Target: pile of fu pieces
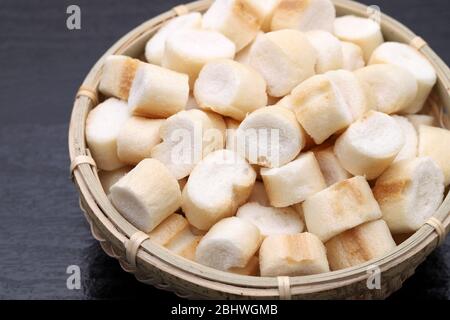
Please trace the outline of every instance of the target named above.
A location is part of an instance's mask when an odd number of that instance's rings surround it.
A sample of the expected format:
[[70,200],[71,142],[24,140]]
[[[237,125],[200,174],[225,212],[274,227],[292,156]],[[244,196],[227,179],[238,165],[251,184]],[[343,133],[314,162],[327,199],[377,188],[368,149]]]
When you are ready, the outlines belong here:
[[435,119],[427,114],[427,99],[436,81],[435,70],[422,54],[409,45],[384,41],[379,25],[370,19],[353,16],[336,17],[334,5],[328,0],[216,0],[204,14],[190,13],[171,19],[148,42],[145,49],[146,62],[124,56],[110,56],[105,60],[99,90],[107,98],[90,112],[86,124],[87,143],[100,171],[100,179],[113,205],[135,227],[149,235],[151,240],[176,254],[210,267],[239,274],[267,276],[294,276],[315,274],[351,267],[382,256],[396,247],[395,237],[414,232],[436,211],[442,201],[445,187],[450,184],[450,131],[435,126]]

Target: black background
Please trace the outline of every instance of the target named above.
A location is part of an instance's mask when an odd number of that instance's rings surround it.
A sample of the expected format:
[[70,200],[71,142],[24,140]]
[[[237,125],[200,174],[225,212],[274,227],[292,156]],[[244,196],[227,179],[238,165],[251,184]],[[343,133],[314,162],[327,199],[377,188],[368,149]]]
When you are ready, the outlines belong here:
[[[69,179],[68,167],[67,132],[74,95],[91,66],[118,38],[142,22],[181,3],[181,0],[71,0],[43,0],[39,1],[0,0],[0,299],[124,299],[136,298],[149,299],[176,299],[174,295],[139,283],[130,275],[122,271],[116,261],[106,256],[90,234],[89,229],[78,207],[76,192]],[[447,64],[450,60],[450,30],[448,24],[450,20],[450,5],[448,0],[364,0],[363,3],[379,5],[382,11],[396,18],[424,38]],[[416,273],[392,299],[448,299],[450,295],[450,258],[449,253],[450,239],[446,244],[434,252],[418,269]],[[81,7],[82,30],[70,31],[66,28],[66,7],[74,3]],[[77,264],[81,269],[83,287],[79,290],[67,290],[66,285],[66,267]]]

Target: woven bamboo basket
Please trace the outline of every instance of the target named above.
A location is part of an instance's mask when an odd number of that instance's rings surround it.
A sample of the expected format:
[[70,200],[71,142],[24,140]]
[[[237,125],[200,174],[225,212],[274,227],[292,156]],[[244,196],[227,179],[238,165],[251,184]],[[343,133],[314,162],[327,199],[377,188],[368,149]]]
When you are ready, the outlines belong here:
[[[80,206],[91,226],[92,233],[107,254],[118,259],[123,269],[134,274],[138,280],[164,290],[169,290],[184,298],[231,299],[383,299],[401,287],[403,282],[414,273],[416,268],[444,239],[449,230],[450,195],[448,193],[443,203],[429,222],[423,225],[419,230],[386,256],[352,268],[318,275],[298,277],[255,277],[236,275],[209,268],[177,256],[165,249],[143,238],[139,239],[140,232],[122,217],[109,201],[99,182],[96,168],[85,143],[85,120],[90,110],[102,99],[97,93],[97,89],[105,57],[112,54],[119,54],[142,58],[145,44],[165,22],[174,17],[188,12],[197,11],[204,12],[210,5],[212,0],[204,0],[177,7],[150,20],[134,29],[114,44],[94,66],[88,74],[76,96],[73,108],[69,132],[69,147],[72,177],[80,196]],[[450,108],[450,73],[448,67],[423,40],[403,25],[388,16],[381,14],[381,27],[386,40],[397,41],[413,45],[425,55],[435,68],[438,76],[438,82],[428,102],[429,109],[439,120],[440,125],[448,128]],[[334,0],[338,15],[351,14],[367,17],[374,13],[368,7],[348,0]],[[368,270],[374,264],[381,273],[381,289],[368,289],[367,281],[371,274]]]

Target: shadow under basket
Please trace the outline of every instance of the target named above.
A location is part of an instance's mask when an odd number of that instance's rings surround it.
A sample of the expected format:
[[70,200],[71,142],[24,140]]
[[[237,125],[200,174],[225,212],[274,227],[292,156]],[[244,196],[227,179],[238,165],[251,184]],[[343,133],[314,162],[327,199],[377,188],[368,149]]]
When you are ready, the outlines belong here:
[[[405,280],[413,274],[416,268],[444,239],[449,230],[450,197],[447,193],[444,201],[431,220],[386,256],[352,268],[317,275],[297,277],[252,277],[223,272],[204,266],[175,255],[145,238],[137,229],[121,216],[108,199],[99,181],[96,168],[85,143],[85,121],[90,110],[99,103],[98,85],[105,57],[114,54],[119,54],[139,58],[143,56],[145,44],[165,22],[178,15],[196,11],[203,12],[211,5],[212,1],[206,0],[179,6],[144,23],[127,34],[112,46],[94,66],[85,79],[76,97],[73,108],[69,132],[69,150],[72,163],[71,168],[73,180],[80,194],[80,206],[91,226],[92,233],[107,254],[118,259],[123,269],[134,274],[138,280],[161,289],[169,290],[184,298],[231,299],[383,299],[400,288]],[[437,118],[440,125],[448,128],[448,116],[450,112],[449,85],[450,72],[447,66],[424,41],[403,25],[388,16],[381,14],[381,27],[386,40],[407,43],[417,48],[433,64],[438,76],[438,81],[428,101],[429,110]],[[338,16],[349,14],[367,17],[372,13],[367,6],[346,0],[334,0]],[[373,273],[369,271],[372,266],[377,266],[381,274],[381,289],[368,289],[367,282]]]

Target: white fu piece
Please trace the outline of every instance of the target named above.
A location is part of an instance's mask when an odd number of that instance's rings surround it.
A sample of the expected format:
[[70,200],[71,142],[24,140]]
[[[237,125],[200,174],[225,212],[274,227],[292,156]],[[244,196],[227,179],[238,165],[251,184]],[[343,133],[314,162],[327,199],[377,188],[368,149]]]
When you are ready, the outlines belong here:
[[414,127],[418,135],[419,131],[419,127],[422,125],[431,126],[435,126],[436,121],[434,117],[429,115],[421,114],[411,114],[405,116]]
[[240,207],[237,212],[236,216],[256,225],[260,231],[262,236],[265,237],[273,235],[292,234],[301,233],[304,229],[304,224],[301,217],[297,211],[290,207],[282,208],[278,208],[267,206],[263,206],[256,202],[248,202],[248,203]]
[[154,65],[141,63],[137,71],[131,87],[128,103],[134,114],[151,118],[165,118],[185,109],[189,95],[189,90],[188,77],[184,74],[180,73]]
[[234,152],[229,150],[219,150],[210,154],[197,164],[191,173],[187,183],[183,190],[183,202],[182,209],[190,223],[195,227],[201,230],[207,230],[218,221],[225,217],[229,217],[235,214],[239,206],[245,203],[250,195],[256,178],[256,174],[252,167],[241,157]]
[[330,271],[326,254],[326,250],[324,245],[316,235],[306,232],[293,235],[277,235],[266,237],[261,246],[259,255],[260,261],[260,268],[261,276],[269,277],[284,276],[302,276],[323,273]]
[[153,147],[150,154],[152,158],[159,160],[166,165],[177,180],[187,177],[191,172],[196,164],[207,155],[212,152],[224,148],[225,144],[225,134],[226,126],[224,120],[220,115],[202,110],[194,109],[180,112],[168,118],[161,126],[159,134],[163,141],[159,144]]
[[332,70],[343,69],[343,49],[341,43],[342,42],[329,32],[321,30],[313,30],[305,33],[305,34],[312,45],[315,49],[317,53],[318,58],[315,67],[315,71],[318,75]]
[[294,89],[290,96],[290,103],[293,107],[297,118],[301,125],[316,144],[320,144],[334,134],[348,127],[352,122],[361,117],[367,108],[366,100],[364,90],[360,83],[350,71],[342,70],[331,71],[321,75],[316,75],[303,82]]
[[112,171],[99,171],[98,174],[99,178],[106,195],[110,195],[110,188],[124,176],[130,171],[134,168],[130,166],[126,166]]
[[111,98],[98,105],[90,111],[86,120],[86,140],[93,157],[99,169],[109,171],[115,170],[127,165],[118,159],[117,150],[117,139],[121,130],[131,115],[130,109],[125,102],[114,98]]
[[121,55],[113,55],[106,57],[103,67],[99,85],[99,91],[109,97],[115,97],[124,100],[128,100],[130,88],[138,67],[142,62],[136,59]]
[[405,143],[403,147],[395,158],[394,162],[396,162],[407,159],[412,159],[417,156],[418,148],[418,134],[411,122],[406,117],[397,115],[392,115],[394,119],[401,128],[403,132],[405,139]]
[[157,145],[161,140],[159,132],[161,126],[165,121],[162,119],[150,119],[142,117],[134,116],[128,120],[120,131],[117,140],[117,155],[122,162],[132,165],[136,165],[142,160],[149,157],[153,147]]
[[204,15],[202,25],[204,29],[214,30],[220,32],[233,41],[236,46],[236,51],[239,51],[252,41],[258,32],[263,22],[263,17],[260,10],[254,6],[254,1],[244,0],[215,0]]
[[436,72],[431,64],[419,51],[408,45],[396,42],[385,42],[378,47],[372,54],[370,59],[369,64],[376,64],[385,63],[397,65],[409,71],[417,82],[417,94],[414,100],[404,111],[406,113],[415,113],[421,110],[427,98],[437,79]]
[[229,59],[233,59],[236,51],[234,43],[220,33],[212,30],[190,29],[178,32],[168,37],[166,41],[165,51],[162,62],[162,66],[175,71],[189,75],[189,86],[193,90],[195,81],[203,66],[209,62],[220,58]]
[[303,208],[305,220],[308,231],[318,236],[321,241],[325,242],[340,233],[366,222],[381,218],[381,211],[379,205],[375,199],[368,183],[363,177],[358,176],[337,183],[307,198],[303,204]]
[[432,158],[440,167],[444,174],[444,180],[445,186],[450,185],[450,131],[442,128],[433,127],[422,125],[419,128],[419,143],[418,156],[428,156]]
[[266,82],[263,77],[253,69],[247,66],[235,61],[227,59],[219,59],[206,64],[201,71],[199,76],[195,84],[194,95],[201,108],[207,110],[211,110],[224,116],[227,116],[239,121],[243,120],[247,114],[255,110],[267,106]]
[[305,144],[305,136],[293,112],[285,108],[277,106],[270,106],[258,110],[248,115],[241,123],[237,131],[237,149],[239,154],[247,159],[251,164],[255,164],[269,168],[282,166],[293,160],[299,153]]
[[230,217],[221,220],[212,227],[202,239],[199,244],[196,251],[196,261],[204,265],[225,271],[231,268],[244,268],[255,254],[259,247],[262,239],[258,228],[251,223],[236,217]]
[[360,81],[366,84],[368,89],[367,94],[369,99],[373,100],[374,108],[375,110],[389,114],[394,113],[404,112],[413,102],[417,94],[417,84],[412,74],[405,69],[391,64],[375,64],[356,70],[355,74]]
[[249,4],[249,5],[253,6],[256,11],[262,22],[261,26],[261,30],[264,32],[269,32],[271,29],[271,24],[274,13],[277,8],[282,0],[263,0],[265,1],[257,0],[246,0]]
[[322,173],[327,185],[330,186],[338,182],[351,178],[351,174],[342,167],[333,150],[333,145],[329,146],[319,146],[311,150],[314,154],[317,160]]
[[303,201],[312,195],[326,188],[326,184],[318,163],[313,153],[309,152],[301,154],[297,159],[279,168],[261,168],[261,174],[271,205],[275,207],[286,207]]
[[345,41],[341,41],[342,52],[343,56],[343,69],[347,70],[352,71],[356,70],[365,66],[365,63],[362,49],[357,45],[353,43]]
[[259,34],[250,49],[248,60],[248,64],[261,74],[266,81],[268,94],[274,97],[282,97],[290,93],[291,90],[301,82],[315,74],[315,66],[317,59],[317,53],[307,38],[302,32],[294,30],[282,30],[278,31]]
[[189,229],[189,225],[186,219],[180,214],[174,213],[167,218],[162,222],[154,229],[149,233],[150,240],[162,246],[166,246],[173,240],[180,235],[187,229]]
[[374,111],[368,111],[362,118],[355,122],[336,140],[335,144],[334,151],[343,168],[352,174],[365,176],[369,180],[377,178],[395,159],[405,144],[405,138],[402,129],[393,118],[383,113]]
[[170,20],[169,22],[159,29],[159,31],[153,36],[150,39],[147,43],[145,49],[145,56],[148,62],[157,65],[161,65],[163,59],[165,48],[165,44],[168,37],[173,34],[180,31],[188,29],[197,29],[201,28],[202,22],[202,17],[201,13],[197,12],[194,12],[187,14],[176,17]]
[[327,251],[327,255],[331,270],[339,270],[362,264],[373,259],[381,257],[388,253],[396,247],[395,243],[387,225],[383,220],[376,220],[358,226],[350,230],[344,232],[331,239],[325,244]]
[[301,31],[320,30],[331,32],[333,31],[333,25],[336,15],[334,4],[329,0],[311,0],[307,1],[301,0],[282,0],[274,13],[271,24],[272,30],[289,29],[297,29]]
[[379,24],[371,19],[358,17],[351,15],[345,15],[347,16],[337,17],[334,22],[334,33],[340,40],[354,43],[362,49],[365,61],[368,62],[372,53],[377,47],[383,43],[383,36]]
[[179,185],[177,181],[163,164],[156,160],[152,159],[145,159],[139,163],[136,167],[111,187],[111,193],[110,197],[112,202],[119,212],[131,223],[137,228],[144,232],[149,233],[163,221],[178,209],[181,205],[181,193]]
[[389,167],[377,180],[373,190],[374,195],[380,206],[383,215],[383,219],[387,222],[391,232],[395,234],[413,232],[420,228],[435,212],[442,201],[444,189],[444,178],[441,168],[429,157],[421,157],[417,158],[402,160]]

